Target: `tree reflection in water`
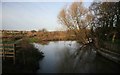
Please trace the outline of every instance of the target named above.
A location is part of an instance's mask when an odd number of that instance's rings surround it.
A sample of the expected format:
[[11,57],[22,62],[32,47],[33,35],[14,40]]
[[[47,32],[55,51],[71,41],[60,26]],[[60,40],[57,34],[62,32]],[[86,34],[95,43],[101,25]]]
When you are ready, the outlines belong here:
[[71,53],[69,49],[66,48],[63,53],[64,53],[62,57],[61,62],[59,65],[59,72],[67,73],[71,73],[69,72],[74,73],[88,73],[96,71],[94,70],[96,69],[92,67],[94,67],[94,63],[93,62],[96,56],[96,52],[94,47],[91,45],[88,45],[81,47],[81,49],[79,49],[73,53]]

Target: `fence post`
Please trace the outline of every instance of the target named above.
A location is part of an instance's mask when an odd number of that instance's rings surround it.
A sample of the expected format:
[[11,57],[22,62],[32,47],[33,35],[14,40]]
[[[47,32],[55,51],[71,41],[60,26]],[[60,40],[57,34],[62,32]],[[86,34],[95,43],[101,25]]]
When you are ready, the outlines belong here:
[[13,57],[13,61],[14,65],[16,60],[15,59],[16,53],[15,55],[16,51],[15,52],[16,48],[16,44],[13,44],[13,48],[14,48],[13,52],[14,52]]
[[2,49],[3,47],[2,51],[3,50],[2,54],[3,58],[4,61],[5,59],[5,52],[4,43]]

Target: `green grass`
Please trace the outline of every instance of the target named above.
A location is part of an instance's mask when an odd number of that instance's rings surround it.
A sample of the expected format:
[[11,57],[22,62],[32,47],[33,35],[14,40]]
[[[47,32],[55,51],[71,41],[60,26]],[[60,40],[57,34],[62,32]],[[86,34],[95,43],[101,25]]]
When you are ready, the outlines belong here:
[[34,37],[32,38],[28,38],[29,42],[31,43],[35,42],[39,42],[41,40],[39,39]]
[[43,45],[46,45],[50,42],[48,41],[43,41],[38,38],[34,37],[32,38],[28,38],[29,43],[39,43]]

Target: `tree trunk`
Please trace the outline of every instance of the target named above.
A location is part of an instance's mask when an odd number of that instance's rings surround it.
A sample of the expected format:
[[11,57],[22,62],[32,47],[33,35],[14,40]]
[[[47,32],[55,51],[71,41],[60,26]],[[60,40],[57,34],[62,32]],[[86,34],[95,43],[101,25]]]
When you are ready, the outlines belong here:
[[113,44],[116,36],[116,33],[114,33],[112,39]]
[[94,38],[94,43],[97,49],[98,47],[99,49],[99,42],[97,37]]

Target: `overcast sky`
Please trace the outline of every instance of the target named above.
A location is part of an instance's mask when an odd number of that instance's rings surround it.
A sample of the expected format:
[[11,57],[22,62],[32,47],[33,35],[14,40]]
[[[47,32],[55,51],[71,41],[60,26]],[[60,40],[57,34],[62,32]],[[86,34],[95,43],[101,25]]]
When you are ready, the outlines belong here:
[[[53,31],[59,29],[61,26],[62,25],[58,24],[57,14],[58,15],[60,10],[66,5],[70,4],[70,2],[13,2],[15,1],[11,2],[7,2],[8,1],[6,0],[6,2],[5,2],[0,3],[1,6],[2,4],[2,15],[0,17],[2,17],[2,29],[13,30],[38,30],[44,28],[45,28],[50,31]],[[85,5],[87,8],[90,4],[90,2],[86,2]]]

